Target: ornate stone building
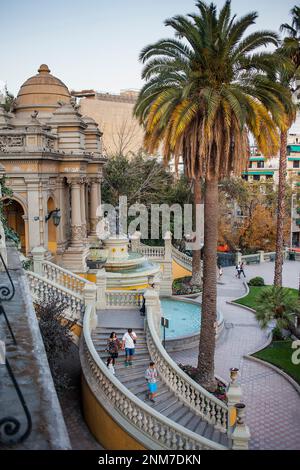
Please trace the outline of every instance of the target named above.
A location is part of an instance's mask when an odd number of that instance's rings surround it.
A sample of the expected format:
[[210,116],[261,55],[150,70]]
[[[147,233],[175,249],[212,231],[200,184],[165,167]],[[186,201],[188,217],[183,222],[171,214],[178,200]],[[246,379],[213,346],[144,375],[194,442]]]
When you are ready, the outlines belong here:
[[68,89],[59,79],[50,74],[49,66],[42,64],[38,70],[38,74],[30,78],[22,85],[10,111],[6,112],[0,106],[0,163],[4,166],[7,177],[7,183],[13,191],[12,201],[8,204],[4,201],[9,226],[19,233],[23,252],[29,256],[34,247],[42,246],[48,250],[48,256],[55,258],[56,262],[74,271],[81,272],[86,271],[86,259],[89,243],[95,236],[95,230],[97,221],[96,212],[101,200],[101,185],[102,169],[105,159],[102,155],[101,133],[95,121],[91,118],[80,114]]

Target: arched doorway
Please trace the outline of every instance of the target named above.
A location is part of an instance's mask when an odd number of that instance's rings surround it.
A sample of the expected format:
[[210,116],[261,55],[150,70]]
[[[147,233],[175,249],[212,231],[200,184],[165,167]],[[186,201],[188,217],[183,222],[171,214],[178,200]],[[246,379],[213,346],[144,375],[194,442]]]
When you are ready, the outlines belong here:
[[6,219],[8,227],[12,229],[13,231],[17,233],[20,239],[21,247],[21,251],[26,255],[26,238],[25,231],[24,210],[22,206],[18,201],[11,199],[4,199],[3,202],[3,212]]
[[[56,254],[57,248],[57,238],[56,227],[53,222],[53,218],[52,217],[47,221],[48,227],[48,250],[54,255]],[[48,198],[47,207],[48,214],[56,208],[55,205],[54,201],[52,197]]]

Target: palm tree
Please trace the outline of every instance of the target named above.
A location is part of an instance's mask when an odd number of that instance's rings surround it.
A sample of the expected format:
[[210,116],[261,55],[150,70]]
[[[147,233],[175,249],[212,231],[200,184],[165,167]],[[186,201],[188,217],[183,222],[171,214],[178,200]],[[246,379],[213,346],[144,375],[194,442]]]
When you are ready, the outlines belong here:
[[[297,86],[294,88],[299,73],[300,61],[300,7],[295,7],[290,11],[293,16],[292,25],[285,24],[281,25],[281,30],[287,31],[288,35],[284,40],[277,52],[279,59],[278,63],[280,64],[279,73],[279,80],[282,85],[291,89],[292,93],[297,91]],[[290,114],[287,109],[288,128],[281,130],[280,141],[279,176],[278,193],[277,216],[276,251],[274,278],[274,286],[282,286],[283,247],[284,241],[284,230],[285,208],[287,166],[287,143],[288,129],[295,118],[295,110],[291,109]]]
[[[192,285],[199,286],[201,285],[201,248],[197,249],[194,249],[192,253],[192,277],[191,281]],[[193,179],[194,205],[194,214],[196,220],[196,215],[198,208],[201,203],[202,194],[201,193],[201,179]],[[200,240],[197,240],[196,243],[200,245]]]
[[289,290],[282,287],[273,286],[264,290],[258,294],[257,299],[256,318],[262,329],[268,328],[269,322],[276,320],[276,324],[279,329],[288,329],[294,335],[300,338],[300,332],[296,326],[295,318],[300,316],[300,306],[299,299],[293,296]]
[[218,180],[235,174],[239,176],[246,167],[248,157],[248,131],[253,134],[263,154],[277,151],[279,142],[277,126],[281,127],[285,122],[285,107],[289,108],[290,94],[288,90],[268,78],[267,74],[274,68],[274,56],[268,53],[256,52],[259,47],[278,44],[278,34],[268,31],[254,32],[245,37],[246,30],[255,23],[258,13],[252,12],[240,18],[231,15],[231,4],[228,0],[218,14],[216,5],[197,1],[197,13],[184,16],[176,16],[164,22],[175,31],[175,38],[164,39],[144,48],[139,57],[145,65],[141,76],[147,81],[140,93],[134,112],[145,128],[145,146],[153,154],[162,142],[165,161],[174,158],[176,164],[182,155],[187,175],[192,179],[203,178],[205,182],[204,208],[204,239],[202,317],[198,362],[198,382],[210,390],[215,388],[214,369],[216,306],[216,282],[218,206]]

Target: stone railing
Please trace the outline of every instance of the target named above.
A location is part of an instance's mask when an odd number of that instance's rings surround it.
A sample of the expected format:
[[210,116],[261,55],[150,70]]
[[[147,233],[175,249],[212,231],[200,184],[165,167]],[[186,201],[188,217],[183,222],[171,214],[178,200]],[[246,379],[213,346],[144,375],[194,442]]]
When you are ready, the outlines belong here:
[[165,247],[161,246],[152,246],[141,244],[140,244],[137,250],[141,254],[148,258],[160,259],[164,259],[165,255]]
[[97,319],[95,306],[88,305],[84,316],[83,331],[80,350],[80,355],[83,374],[86,381],[89,387],[93,392],[100,405],[106,409],[107,413],[113,416],[115,421],[119,423],[131,436],[143,445],[146,449],[155,450],[169,449],[180,450],[207,450],[211,449],[222,450],[226,450],[226,447],[205,438],[187,429],[164,416],[139,399],[122,384],[116,377],[111,374],[106,366],[99,356],[95,348],[90,334],[97,324]]
[[74,273],[59,266],[45,259],[46,250],[42,247],[37,247],[32,250],[33,262],[33,271],[40,276],[45,277],[49,280],[60,286],[64,287],[69,290],[77,294],[82,295],[85,287],[88,284],[94,284],[89,281],[79,276]]
[[42,264],[43,274],[50,280],[78,294],[82,295],[84,288],[86,284],[90,284],[90,281],[87,280],[59,266],[49,261],[45,260]]
[[174,261],[184,268],[190,271],[192,270],[192,257],[191,257],[186,254],[182,252],[181,252],[173,246],[172,247],[172,257]]
[[160,323],[160,302],[157,293],[149,290],[145,292],[146,310],[146,331],[147,343],[151,358],[155,363],[166,385],[194,412],[221,432],[227,432],[228,413],[228,409],[226,404],[215,397],[199,385],[180,369],[178,365],[174,362],[162,346],[159,333]]
[[84,297],[51,280],[41,276],[35,272],[27,271],[27,275],[32,296],[35,302],[40,303],[46,302],[51,298],[58,302],[61,302],[66,305],[65,315],[72,320],[76,320],[79,324],[82,322],[85,306]]
[[143,292],[145,292],[141,290],[135,291],[121,291],[114,290],[105,292],[106,300],[106,309],[112,309],[116,308],[121,309],[133,307],[141,307],[143,302]]

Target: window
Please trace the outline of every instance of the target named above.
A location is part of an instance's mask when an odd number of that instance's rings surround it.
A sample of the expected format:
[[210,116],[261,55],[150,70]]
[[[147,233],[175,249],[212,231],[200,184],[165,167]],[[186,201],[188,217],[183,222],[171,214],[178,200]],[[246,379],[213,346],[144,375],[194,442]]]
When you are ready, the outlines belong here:
[[254,175],[253,178],[255,181],[259,181],[260,179],[260,175]]
[[264,168],[264,162],[262,161],[258,161],[257,164],[257,168]]
[[300,168],[300,161],[298,160],[294,160],[293,163],[293,168]]
[[273,177],[273,175],[266,175],[266,179],[272,179]]
[[253,166],[253,162],[250,161],[249,166],[249,168],[252,168]]

